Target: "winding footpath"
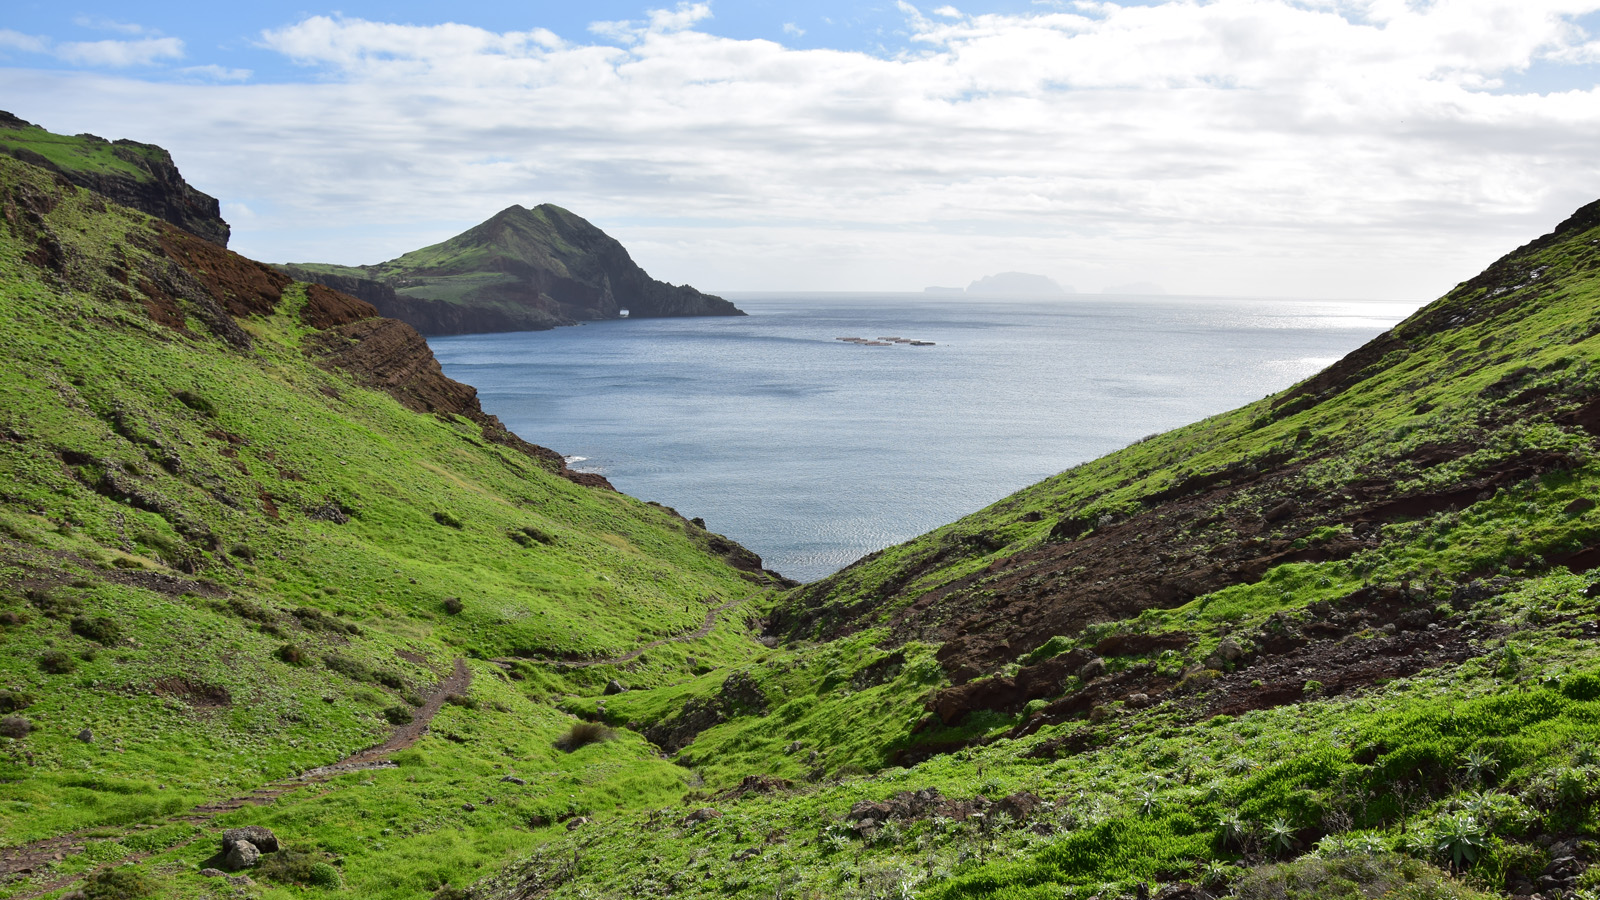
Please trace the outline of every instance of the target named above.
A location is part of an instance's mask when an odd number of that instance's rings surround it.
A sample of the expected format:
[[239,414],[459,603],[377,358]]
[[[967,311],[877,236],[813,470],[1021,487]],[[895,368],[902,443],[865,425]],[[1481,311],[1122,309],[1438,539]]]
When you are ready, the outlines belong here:
[[[468,692],[472,676],[463,659],[456,658],[450,675],[442,680],[408,724],[397,727],[383,743],[354,753],[340,761],[257,787],[246,794],[199,806],[155,824],[187,823],[201,826],[224,814],[250,806],[265,806],[290,793],[352,772],[393,767],[390,755],[410,747],[428,732],[430,723],[450,696]],[[0,848],[0,891],[15,878],[44,874],[57,864],[84,851],[93,832],[96,841],[117,840],[137,832],[131,827],[114,836],[106,836],[106,828],[96,827],[13,847]],[[556,665],[573,668],[623,664],[658,646],[699,640],[709,635],[720,615],[762,593],[760,588],[707,610],[699,629],[651,641],[623,654],[603,659],[556,661]],[[11,895],[9,900],[30,900],[69,886],[82,879],[86,873],[60,877]],[[137,862],[168,849],[131,853],[116,862]],[[526,659],[519,657],[501,657],[490,661],[503,665]],[[206,839],[210,835],[200,835],[189,841]]]
[[715,626],[719,614],[743,603],[760,594],[764,589],[758,588],[738,598],[723,603],[708,610],[700,627],[693,631],[654,640],[618,656],[591,660],[562,660],[552,661],[529,657],[497,657],[490,661],[502,665],[518,661],[547,662],[570,668],[584,668],[603,665],[616,665],[632,661],[648,650],[667,644],[689,642],[706,637]]
[[[199,806],[157,824],[189,823],[202,826],[220,815],[246,807],[267,805],[286,794],[354,772],[394,767],[389,758],[393,753],[410,747],[428,732],[430,723],[451,695],[465,694],[470,687],[472,676],[463,658],[456,658],[451,672],[433,691],[410,723],[397,727],[383,743],[357,752],[337,762],[255,788],[247,794]],[[87,833],[95,833],[97,841],[117,840],[135,833],[134,829],[125,827],[119,835],[105,838],[106,828],[94,827],[69,834],[8,848],[0,848],[0,886],[17,877],[43,873],[66,858],[84,852],[88,842]],[[69,886],[83,878],[85,873],[61,877],[11,896],[11,900],[29,900]],[[130,853],[116,864],[140,861],[156,853],[174,849],[169,847],[160,850]],[[199,835],[190,841],[207,839],[211,835]]]

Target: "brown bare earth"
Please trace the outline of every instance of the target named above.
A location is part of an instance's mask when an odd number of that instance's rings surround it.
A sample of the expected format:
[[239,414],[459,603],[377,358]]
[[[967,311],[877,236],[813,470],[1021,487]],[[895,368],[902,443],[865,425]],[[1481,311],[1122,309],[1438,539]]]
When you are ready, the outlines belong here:
[[273,314],[284,290],[293,280],[269,266],[250,260],[215,243],[195,236],[164,221],[157,221],[156,226],[161,248],[168,258],[180,264],[200,281],[210,295],[222,301],[229,314],[237,318]]
[[319,284],[308,284],[306,288],[307,301],[301,312],[301,319],[307,326],[320,329],[326,329],[377,316],[377,310],[369,303]]
[[[1388,587],[1362,589],[1334,603],[1322,604],[1302,615],[1275,614],[1261,629],[1238,636],[1240,645],[1251,648],[1232,661],[1215,658],[1177,679],[1159,674],[1154,664],[1139,660],[1118,671],[1095,674],[1000,736],[1014,738],[1033,734],[1043,727],[1081,719],[1112,722],[1119,708],[1140,708],[1173,699],[1193,721],[1350,693],[1483,654],[1506,633],[1502,626],[1485,626],[1437,613],[1424,594]],[[1022,668],[1012,676],[987,678],[938,690],[926,704],[931,715],[920,728],[958,724],[969,714],[986,709],[1015,715],[1031,700],[1060,695],[1069,676],[1086,673],[1085,665],[1105,665],[1106,657],[1081,649]],[[1081,752],[1103,743],[1093,727],[1086,727],[1048,741],[1031,751],[1036,757]],[[903,766],[969,746],[974,741],[961,740],[911,746],[897,752],[892,762]],[[1152,642],[1132,640],[1172,635],[1135,635],[1103,639],[1095,649],[1138,656]],[[1459,605],[1505,586],[1494,582],[1476,582],[1457,591]],[[1600,623],[1573,623],[1573,637],[1600,638]]]
[[[1502,459],[1466,480],[1439,491],[1396,497],[1388,480],[1357,482],[1334,494],[1309,486],[1302,474],[1311,459],[1286,465],[1274,460],[1243,461],[1235,467],[1200,475],[1147,498],[1145,509],[1120,521],[1079,525],[1065,518],[1056,530],[1060,538],[999,559],[982,571],[916,596],[890,617],[891,644],[911,640],[944,641],[937,658],[958,684],[992,671],[1057,635],[1076,633],[1087,625],[1131,617],[1146,609],[1176,607],[1198,596],[1260,579],[1270,568],[1288,562],[1343,559],[1378,545],[1381,524],[1464,507],[1497,489],[1575,463],[1563,454],[1544,452]],[[817,605],[806,609],[806,589],[768,619],[768,632],[789,636],[814,633],[830,638],[869,626],[878,603],[866,603],[828,619]],[[885,593],[889,596],[950,559],[977,551],[969,543],[941,549],[907,571]],[[1470,453],[1473,446],[1421,447],[1414,465],[1431,468]],[[1354,536],[1294,547],[1321,526],[1349,524]]]

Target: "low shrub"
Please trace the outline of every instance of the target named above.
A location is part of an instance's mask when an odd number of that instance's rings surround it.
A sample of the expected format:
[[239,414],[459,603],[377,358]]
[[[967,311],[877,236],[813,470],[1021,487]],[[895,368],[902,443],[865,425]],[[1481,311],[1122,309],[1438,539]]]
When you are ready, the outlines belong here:
[[81,601],[75,597],[53,590],[34,589],[27,592],[29,601],[45,618],[60,619],[68,618],[80,612],[82,607]]
[[102,869],[89,876],[82,889],[84,900],[139,900],[157,895],[159,886],[151,877],[135,866]]
[[106,646],[113,646],[120,642],[123,636],[122,628],[115,620],[107,616],[88,617],[80,615],[72,618],[70,628],[73,633]]
[[528,526],[523,528],[510,529],[507,533],[509,538],[523,547],[531,547],[535,544],[551,545],[555,542],[554,537],[538,528]]
[[433,518],[438,524],[456,529],[460,529],[464,527],[461,521],[448,512],[441,511],[433,513]]
[[312,885],[326,887],[337,887],[340,883],[339,873],[328,862],[324,855],[316,852],[300,851],[284,848],[275,853],[263,855],[254,873],[261,878],[283,884]]
[[75,659],[65,652],[57,649],[52,649],[41,652],[36,660],[38,667],[47,674],[67,674],[73,671],[77,665]]
[[317,862],[311,866],[307,883],[314,886],[329,888],[339,888],[343,882],[337,869],[327,862]]
[[557,748],[570,753],[586,745],[611,741],[615,736],[614,730],[602,724],[590,722],[577,722],[572,725],[565,734],[554,743]]
[[286,644],[279,647],[273,654],[279,660],[290,665],[300,667],[309,665],[311,661],[306,651],[294,644]]
[[24,692],[9,690],[0,690],[0,713],[10,713],[19,711],[26,708],[36,702],[32,696]]
[[373,675],[370,669],[363,663],[357,660],[335,654],[323,654],[322,659],[323,663],[331,670],[347,676],[353,680],[364,681],[372,680]]
[[397,673],[386,670],[379,670],[373,677],[376,682],[386,687],[397,690],[401,690],[405,688],[406,684],[403,678]]
[[358,636],[362,633],[360,627],[352,623],[342,621],[318,609],[307,607],[298,607],[290,612],[299,622],[307,630],[349,634]]
[[229,598],[223,608],[241,618],[260,623],[269,623],[276,619],[275,613],[265,607],[249,601],[238,598]]
[[411,723],[414,718],[411,710],[404,706],[397,705],[386,708],[383,712],[383,717],[393,725],[403,725]]
[[463,603],[459,598],[453,597],[446,597],[443,602],[443,607],[446,613],[450,615],[458,615],[463,609]]
[[175,398],[185,406],[194,411],[213,418],[216,412],[213,404],[205,398],[189,391],[179,391],[174,394]]
[[31,722],[26,718],[19,716],[7,716],[0,719],[0,736],[18,740],[25,738],[33,730]]
[[445,697],[444,702],[450,705],[475,710],[479,708],[478,702],[469,696],[458,694],[451,694]]
[[1573,700],[1588,701],[1600,698],[1600,674],[1592,673],[1583,673],[1566,678],[1561,685],[1561,693]]
[[1381,897],[1399,900],[1486,900],[1486,896],[1461,884],[1427,863],[1393,854],[1354,853],[1329,858],[1307,857],[1291,862],[1246,870],[1233,884],[1234,896],[1240,900],[1367,900]]

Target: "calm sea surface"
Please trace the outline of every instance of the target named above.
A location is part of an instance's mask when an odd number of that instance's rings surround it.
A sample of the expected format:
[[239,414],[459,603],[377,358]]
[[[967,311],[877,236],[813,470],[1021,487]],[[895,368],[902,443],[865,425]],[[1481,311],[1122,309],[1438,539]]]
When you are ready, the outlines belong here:
[[[768,566],[803,581],[822,577],[867,553],[957,519],[1038,480],[1149,435],[1251,402],[1312,374],[1404,317],[1419,304],[1407,302],[1335,302],[1086,296],[1057,301],[976,301],[899,294],[729,295],[749,317],[611,321],[549,331],[433,338],[429,341],[449,376],[479,388],[482,404],[522,437],[565,453],[574,468],[602,473],[624,492],[673,507],[759,552]],[[934,341],[936,346],[864,347],[838,342],[839,336],[893,336]]]

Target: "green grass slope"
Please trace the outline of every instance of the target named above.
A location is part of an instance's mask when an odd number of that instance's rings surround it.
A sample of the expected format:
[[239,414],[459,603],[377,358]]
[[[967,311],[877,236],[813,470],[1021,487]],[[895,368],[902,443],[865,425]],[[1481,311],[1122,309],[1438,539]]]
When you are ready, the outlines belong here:
[[610,697],[569,697],[563,708],[651,738],[704,783],[677,803],[590,820],[477,886],[473,897],[1093,897],[1238,898],[1596,896],[1600,791],[1600,587],[1586,571],[1600,563],[1600,471],[1593,454],[1600,421],[1600,204],[1589,207],[1331,368],[1291,390],[1077,467],[958,522],[780,597],[767,620],[779,647],[741,667]]
[[[70,136],[54,134],[40,127],[16,120],[17,127],[0,128],[0,151],[16,156],[19,151],[36,154],[61,170],[78,171],[100,175],[114,175],[141,182],[152,181],[148,166],[163,160],[164,154],[149,145],[129,144],[117,145],[88,136]],[[130,155],[142,156],[147,163],[143,167],[128,159]]]
[[371,272],[381,277],[398,276],[458,275],[529,267],[546,269],[561,277],[572,277],[591,247],[574,245],[580,219],[561,207],[545,204],[531,210],[518,206],[512,206],[483,223],[449,240],[410,252],[388,262],[372,267]]
[[[596,693],[614,676],[642,685],[677,683],[701,668],[752,659],[764,649],[749,638],[737,607],[702,638],[652,649],[626,665],[569,668],[553,660],[611,657],[656,640],[697,632],[710,608],[763,591],[767,576],[739,569],[707,549],[716,538],[662,508],[564,477],[558,457],[523,444],[478,411],[470,390],[443,379],[415,333],[323,288],[299,284],[25,164],[0,157],[0,506],[0,897],[27,897],[103,865],[138,858],[163,897],[211,896],[217,884],[194,874],[215,850],[214,825],[263,821],[361,897],[422,897],[533,844],[529,823],[640,798],[676,799],[690,778],[635,735],[566,753],[554,745],[574,720],[551,705],[556,695]],[[383,741],[424,710],[460,658],[471,680],[394,767],[357,771],[299,789],[286,780]],[[266,810],[224,802],[271,784],[287,792]],[[291,871],[254,892],[271,898],[300,892]]]

